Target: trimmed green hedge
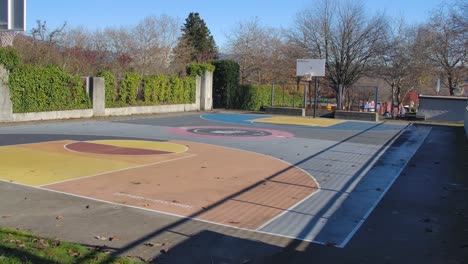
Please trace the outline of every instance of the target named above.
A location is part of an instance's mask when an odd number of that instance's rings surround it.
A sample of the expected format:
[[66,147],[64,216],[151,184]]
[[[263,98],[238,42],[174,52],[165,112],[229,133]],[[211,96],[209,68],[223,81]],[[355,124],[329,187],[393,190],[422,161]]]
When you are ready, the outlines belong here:
[[86,109],[91,108],[91,104],[90,99],[85,91],[84,85],[80,77],[69,74],[57,67],[53,66],[43,67],[25,65],[14,68],[9,77],[9,82],[10,94],[13,106],[13,112],[18,113],[67,110],[82,109]]
[[109,72],[104,72],[99,75],[105,79],[106,91],[106,107],[148,106],[166,104],[189,104],[195,102],[196,85],[195,78],[190,76],[179,78],[176,76],[148,76],[142,77],[135,73],[126,73],[116,89],[115,78],[113,74]]
[[[228,100],[227,104],[228,108],[234,109],[251,110],[260,110],[262,107],[271,105],[271,85],[241,85],[236,89],[229,90]],[[284,98],[284,105],[283,104],[283,94],[280,86],[276,84],[275,88],[275,92],[274,105],[279,107],[279,105],[286,106],[292,107],[294,102],[294,107],[302,107],[303,104],[302,99],[302,93],[285,91]]]
[[239,72],[240,68],[239,64],[237,62],[230,60],[218,60],[213,62],[215,69],[213,76],[213,108],[224,108],[228,107],[228,100],[229,91],[233,91],[238,89],[240,76]]

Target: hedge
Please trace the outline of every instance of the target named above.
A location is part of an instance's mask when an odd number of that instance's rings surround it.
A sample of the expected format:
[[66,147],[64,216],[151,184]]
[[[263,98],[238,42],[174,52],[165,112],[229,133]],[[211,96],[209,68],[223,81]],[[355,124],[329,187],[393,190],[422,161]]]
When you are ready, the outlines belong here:
[[9,82],[10,94],[13,106],[13,112],[20,113],[50,111],[55,111],[91,108],[91,104],[90,99],[85,91],[84,85],[80,77],[67,73],[55,66],[42,67],[26,65],[15,67],[9,77]]
[[224,108],[228,107],[229,103],[228,104],[229,99],[228,96],[230,95],[229,91],[234,91],[238,89],[240,76],[239,72],[240,68],[239,64],[237,62],[230,60],[218,60],[213,62],[215,69],[213,76],[213,104],[214,108]]
[[108,89],[114,91],[106,99],[106,107],[146,106],[166,104],[189,104],[195,102],[196,85],[195,78],[190,76],[182,78],[175,76],[148,76],[142,77],[135,73],[125,73],[123,79],[119,81],[118,89],[115,89],[115,78],[113,74],[109,72],[100,74],[105,80],[106,97]]
[[[228,103],[227,107],[233,109],[250,110],[260,110],[262,107],[271,105],[271,85],[241,85],[236,89],[229,90]],[[302,107],[303,104],[302,99],[302,93],[295,92],[285,91],[284,98],[284,106],[293,106],[293,102],[295,107]],[[282,105],[283,99],[283,94],[280,86],[276,85],[275,90],[274,106]]]

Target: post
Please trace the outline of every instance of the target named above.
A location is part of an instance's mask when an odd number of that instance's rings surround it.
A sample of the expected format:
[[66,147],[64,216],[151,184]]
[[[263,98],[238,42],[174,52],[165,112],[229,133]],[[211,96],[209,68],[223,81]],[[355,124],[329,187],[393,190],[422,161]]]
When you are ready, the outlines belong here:
[[104,78],[100,77],[92,77],[87,80],[89,80],[90,96],[92,100],[93,110],[93,115],[96,116],[105,116],[105,83]]
[[319,78],[315,77],[315,83],[314,100],[314,106],[313,117],[316,118],[316,112],[318,108],[318,90],[319,86],[318,88],[319,82],[318,84],[318,79]]
[[379,114],[378,113],[378,108],[377,110],[378,100],[378,86],[376,86],[375,89],[375,102],[374,109],[375,113]]
[[284,103],[285,95],[285,86],[283,82],[282,89],[282,107],[286,106],[285,105]]
[[338,110],[342,110],[342,86],[340,83],[338,86],[338,93],[337,108]]
[[274,105],[274,96],[275,88],[275,84],[276,83],[272,82],[271,98],[271,107],[275,106]]
[[213,77],[213,72],[207,71],[201,77],[201,110],[204,111],[208,110],[212,110],[212,97]]
[[[305,82],[304,86],[303,101],[303,105],[304,109],[306,108],[307,100],[307,85]],[[309,84],[310,86],[310,81]]]

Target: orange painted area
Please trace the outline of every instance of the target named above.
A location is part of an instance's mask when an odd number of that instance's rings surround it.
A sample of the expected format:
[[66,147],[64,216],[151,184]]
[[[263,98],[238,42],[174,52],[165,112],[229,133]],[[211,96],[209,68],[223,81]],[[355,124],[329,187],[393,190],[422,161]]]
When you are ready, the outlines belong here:
[[[67,145],[79,143],[79,141],[63,140],[48,142],[0,147],[0,179],[31,185],[72,194],[174,214],[242,228],[255,229],[274,217],[293,206],[318,189],[313,178],[303,171],[283,161],[255,153],[218,146],[189,142],[159,142],[123,140],[103,141],[85,141],[91,144],[107,144],[106,147],[139,150],[151,150],[148,155],[113,155],[79,152],[67,149]],[[152,155],[160,150],[165,155]],[[167,154],[170,150],[178,153]]]
[[86,178],[44,186],[45,188],[113,202],[135,206],[204,220],[228,225],[252,229],[257,228],[275,216],[286,210],[317,190],[315,182],[312,177],[296,167],[276,159],[254,153],[217,146],[188,142],[173,142],[182,145],[188,146],[188,151],[182,154],[189,155],[173,161],[107,173],[94,177]]

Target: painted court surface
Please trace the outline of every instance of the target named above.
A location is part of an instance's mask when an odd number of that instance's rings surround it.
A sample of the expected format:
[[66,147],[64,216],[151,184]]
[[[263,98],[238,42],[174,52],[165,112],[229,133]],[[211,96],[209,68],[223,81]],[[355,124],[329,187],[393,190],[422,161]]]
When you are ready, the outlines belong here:
[[202,116],[191,114],[186,115],[113,121],[92,121],[29,125],[0,128],[3,139],[0,143],[0,179],[8,183],[32,186],[45,191],[51,191],[113,203],[230,227],[320,243],[331,243],[340,247],[344,247],[388,190],[429,132],[429,128],[396,124],[359,122],[238,114],[207,114]]

